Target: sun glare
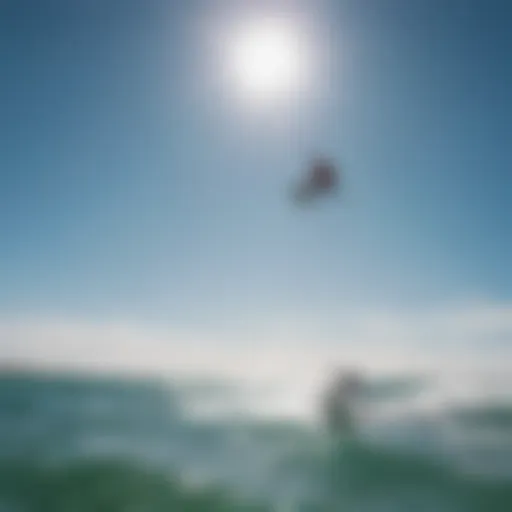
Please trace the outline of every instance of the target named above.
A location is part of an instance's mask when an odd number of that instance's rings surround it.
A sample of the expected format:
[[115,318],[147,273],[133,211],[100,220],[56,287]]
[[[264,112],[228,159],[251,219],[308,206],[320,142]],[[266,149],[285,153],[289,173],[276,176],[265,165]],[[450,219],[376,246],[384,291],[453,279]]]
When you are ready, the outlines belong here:
[[300,37],[289,26],[276,20],[271,20],[263,22],[255,23],[239,33],[233,44],[233,64],[235,78],[242,92],[256,99],[269,99],[289,95],[298,90],[304,77],[304,69],[303,54],[301,50]]

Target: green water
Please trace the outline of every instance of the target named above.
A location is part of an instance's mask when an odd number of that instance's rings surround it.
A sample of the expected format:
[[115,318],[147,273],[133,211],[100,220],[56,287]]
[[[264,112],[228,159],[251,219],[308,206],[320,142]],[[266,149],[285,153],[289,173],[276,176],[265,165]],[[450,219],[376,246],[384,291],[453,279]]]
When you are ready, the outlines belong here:
[[[473,451],[453,449],[446,443],[440,452],[426,447],[433,440],[408,426],[402,436],[420,440],[411,444],[425,443],[424,450],[413,450],[390,443],[369,441],[364,438],[335,447],[317,433],[297,422],[263,421],[201,420],[187,414],[187,390],[158,384],[113,380],[53,378],[25,374],[4,376],[0,381],[0,511],[66,511],[223,511],[227,510],[354,511],[510,512],[512,505],[511,475],[503,470],[503,459],[472,444]],[[507,429],[510,412],[494,407],[482,409],[475,424],[488,426],[494,422]],[[476,462],[501,471],[483,473],[468,471]],[[454,453],[460,454],[458,464],[452,464]],[[511,446],[503,444],[502,454]]]

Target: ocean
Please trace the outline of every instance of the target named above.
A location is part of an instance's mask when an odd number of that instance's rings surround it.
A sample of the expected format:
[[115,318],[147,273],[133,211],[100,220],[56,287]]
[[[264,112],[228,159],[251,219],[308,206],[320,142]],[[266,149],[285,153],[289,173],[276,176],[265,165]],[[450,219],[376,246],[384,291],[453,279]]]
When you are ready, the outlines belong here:
[[398,398],[384,413],[380,405],[388,396],[414,394],[411,380],[376,383],[373,388],[373,400],[362,415],[360,435],[344,442],[329,439],[314,421],[283,415],[274,407],[272,414],[251,414],[250,398],[232,382],[185,379],[153,379],[33,372],[7,371],[0,376],[0,512],[87,512],[230,511],[473,512],[512,512],[512,408],[508,402],[488,399],[440,410],[427,407],[420,411],[410,404],[397,408]]

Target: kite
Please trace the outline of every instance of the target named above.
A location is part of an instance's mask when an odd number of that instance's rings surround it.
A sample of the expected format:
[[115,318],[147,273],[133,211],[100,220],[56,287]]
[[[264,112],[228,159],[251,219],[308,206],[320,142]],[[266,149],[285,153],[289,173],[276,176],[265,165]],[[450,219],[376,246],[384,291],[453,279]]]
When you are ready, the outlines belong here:
[[308,171],[299,183],[295,186],[294,195],[295,200],[300,203],[308,202],[334,193],[338,190],[340,183],[340,179],[339,172],[335,165],[328,159],[323,157],[314,159],[309,166]]

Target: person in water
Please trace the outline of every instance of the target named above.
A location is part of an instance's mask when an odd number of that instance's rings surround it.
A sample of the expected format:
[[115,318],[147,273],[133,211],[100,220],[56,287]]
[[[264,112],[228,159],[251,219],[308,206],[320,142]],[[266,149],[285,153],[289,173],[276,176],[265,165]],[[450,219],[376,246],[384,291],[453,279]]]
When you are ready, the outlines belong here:
[[323,418],[325,426],[329,434],[336,437],[349,437],[355,435],[357,432],[356,409],[359,395],[362,387],[362,380],[358,372],[351,370],[343,370],[338,372],[326,391],[323,402]]

